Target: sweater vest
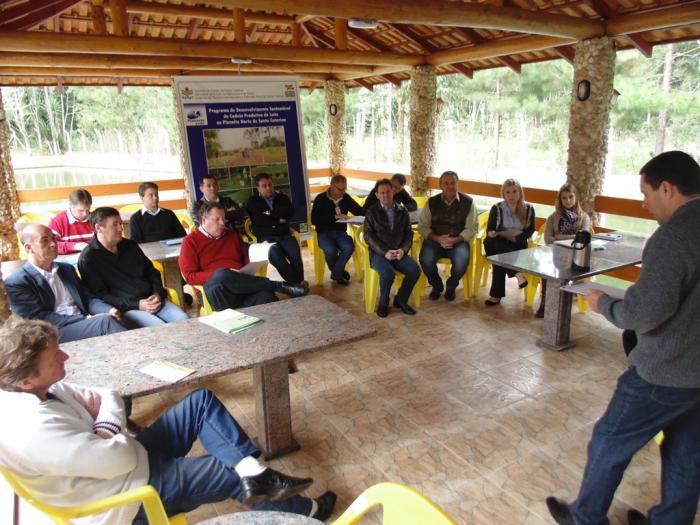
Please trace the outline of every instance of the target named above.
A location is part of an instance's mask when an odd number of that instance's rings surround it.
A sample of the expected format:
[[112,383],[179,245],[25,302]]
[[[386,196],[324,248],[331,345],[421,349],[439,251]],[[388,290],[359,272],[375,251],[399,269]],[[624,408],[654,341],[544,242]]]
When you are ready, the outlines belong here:
[[431,231],[437,235],[444,235],[457,236],[464,228],[465,223],[473,202],[472,198],[465,194],[459,193],[459,200],[455,199],[449,206],[443,201],[442,193],[432,197],[428,200],[428,204],[431,214]]

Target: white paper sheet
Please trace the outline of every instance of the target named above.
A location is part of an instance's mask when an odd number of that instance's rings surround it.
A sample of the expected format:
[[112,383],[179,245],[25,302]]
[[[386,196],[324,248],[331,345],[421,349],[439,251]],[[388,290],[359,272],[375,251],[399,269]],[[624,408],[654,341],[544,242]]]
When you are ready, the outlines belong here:
[[626,290],[606,285],[593,282],[578,282],[580,283],[571,284],[563,286],[562,289],[563,290],[577,294],[584,295],[590,290],[598,290],[603,292],[613,298],[618,299],[624,299]]
[[195,370],[164,360],[154,360],[153,362],[138,370],[143,373],[170,383],[175,383],[195,372]]

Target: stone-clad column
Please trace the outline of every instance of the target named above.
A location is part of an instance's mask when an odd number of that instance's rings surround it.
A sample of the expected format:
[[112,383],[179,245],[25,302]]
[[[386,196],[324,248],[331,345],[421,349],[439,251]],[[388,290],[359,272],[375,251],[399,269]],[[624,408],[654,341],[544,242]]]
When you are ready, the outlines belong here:
[[[573,91],[571,100],[568,139],[567,181],[572,183],[579,189],[582,208],[590,214],[594,209],[594,199],[602,190],[605,168],[605,161],[608,149],[608,134],[612,101],[614,73],[615,52],[613,38],[602,37],[583,41],[577,44],[575,53]],[[590,82],[590,94],[585,101],[578,98],[584,94],[584,85],[578,86],[586,80]]]
[[338,174],[345,161],[346,135],[345,118],[345,97],[346,87],[343,81],[336,80],[329,80],[324,82],[325,102],[325,110],[326,126],[328,142],[328,153],[330,168],[333,176]]
[[428,194],[427,178],[434,175],[436,148],[437,109],[436,94],[436,71],[433,65],[420,65],[413,68],[411,74],[410,97],[410,129],[411,189],[413,195],[423,196]]
[[[1,91],[0,93],[0,261],[14,260],[19,258],[19,248],[17,242],[17,236],[14,226],[20,215],[19,205],[9,147],[9,127],[4,109]],[[9,314],[9,307],[3,283],[0,279],[0,321],[5,320]]]

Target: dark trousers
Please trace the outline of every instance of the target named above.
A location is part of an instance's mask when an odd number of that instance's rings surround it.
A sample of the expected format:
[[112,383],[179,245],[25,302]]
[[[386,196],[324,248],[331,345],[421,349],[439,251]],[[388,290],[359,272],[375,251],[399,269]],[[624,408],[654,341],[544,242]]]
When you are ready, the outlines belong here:
[[[149,471],[149,482],[157,491],[169,516],[182,512],[188,512],[203,504],[219,502],[228,499],[240,499],[240,479],[233,467],[246,456],[259,456],[259,451],[233,417],[212,392],[206,389],[200,389],[190,394],[163,414],[152,424],[139,433],[136,439],[142,444],[148,453]],[[300,495],[277,502],[268,501],[252,506],[258,510],[273,510],[308,515],[312,505],[311,500]],[[194,457],[187,455],[198,439],[208,454]],[[140,525],[147,523],[144,511],[142,507],[133,522]]]
[[263,237],[262,241],[277,243],[269,250],[269,261],[278,271],[283,280],[292,283],[301,283],[304,279],[304,269],[299,245],[296,239],[290,234],[282,236],[275,236]]
[[375,253],[371,253],[370,263],[372,268],[379,273],[380,293],[379,306],[388,306],[391,288],[395,278],[395,270],[405,275],[402,285],[396,294],[395,299],[400,302],[407,303],[412,291],[420,276],[421,271],[418,265],[410,256],[406,255],[401,259],[389,261],[382,255]]
[[92,317],[63,327],[59,329],[59,343],[64,343],[124,331],[127,329],[110,315],[104,315],[100,314]]
[[579,494],[571,508],[575,525],[600,525],[609,523],[607,513],[615,492],[632,457],[660,431],[664,430],[664,440],[661,446],[661,502],[648,511],[650,522],[654,524],[692,525],[697,508],[700,491],[700,388],[677,388],[654,385],[641,378],[633,367],[618,378],[617,387],[605,413],[595,426],[588,448],[588,457]]
[[354,243],[351,237],[345,231],[332,230],[318,233],[318,243],[325,256],[326,262],[331,272],[331,277],[335,279],[343,278],[346,265],[354,251]]
[[204,286],[204,290],[209,301],[214,310],[223,310],[229,308],[247,307],[277,301],[278,299],[274,293],[278,287],[278,283],[263,277],[241,273],[229,269],[221,268],[214,273]]
[[[494,237],[496,238],[487,237],[484,242],[484,248],[487,256],[511,252],[526,248],[528,243],[513,243],[502,237]],[[516,271],[492,264],[492,282],[490,290],[490,297],[499,298],[505,297],[506,293],[505,282],[506,276],[511,277],[515,276]]]
[[438,243],[430,239],[426,239],[423,243],[419,256],[420,264],[423,271],[426,275],[428,281],[435,290],[442,292],[443,288],[443,284],[437,268],[437,261],[441,258],[449,258],[451,262],[451,272],[450,276],[447,280],[446,286],[447,290],[454,291],[467,270],[470,254],[468,242],[462,242],[448,249],[443,247]]

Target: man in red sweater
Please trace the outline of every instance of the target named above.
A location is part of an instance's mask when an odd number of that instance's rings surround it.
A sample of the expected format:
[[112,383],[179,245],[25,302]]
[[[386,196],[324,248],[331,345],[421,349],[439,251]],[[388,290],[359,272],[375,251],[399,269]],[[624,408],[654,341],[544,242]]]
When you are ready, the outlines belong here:
[[65,254],[82,251],[88,244],[92,238],[93,232],[89,219],[90,210],[92,203],[92,198],[90,193],[84,189],[75,189],[69,195],[69,210],[60,213],[51,220],[48,226],[57,237],[57,242],[58,254]]
[[263,277],[243,273],[238,271],[249,262],[246,248],[238,232],[225,228],[225,209],[221,204],[214,202],[203,202],[199,210],[200,216],[200,226],[186,237],[183,242],[179,259],[179,266],[186,281],[191,285],[203,285],[207,298],[215,311],[230,308],[246,307],[276,301],[275,291],[294,297],[306,295],[309,291],[305,286],[279,281],[273,281]]

